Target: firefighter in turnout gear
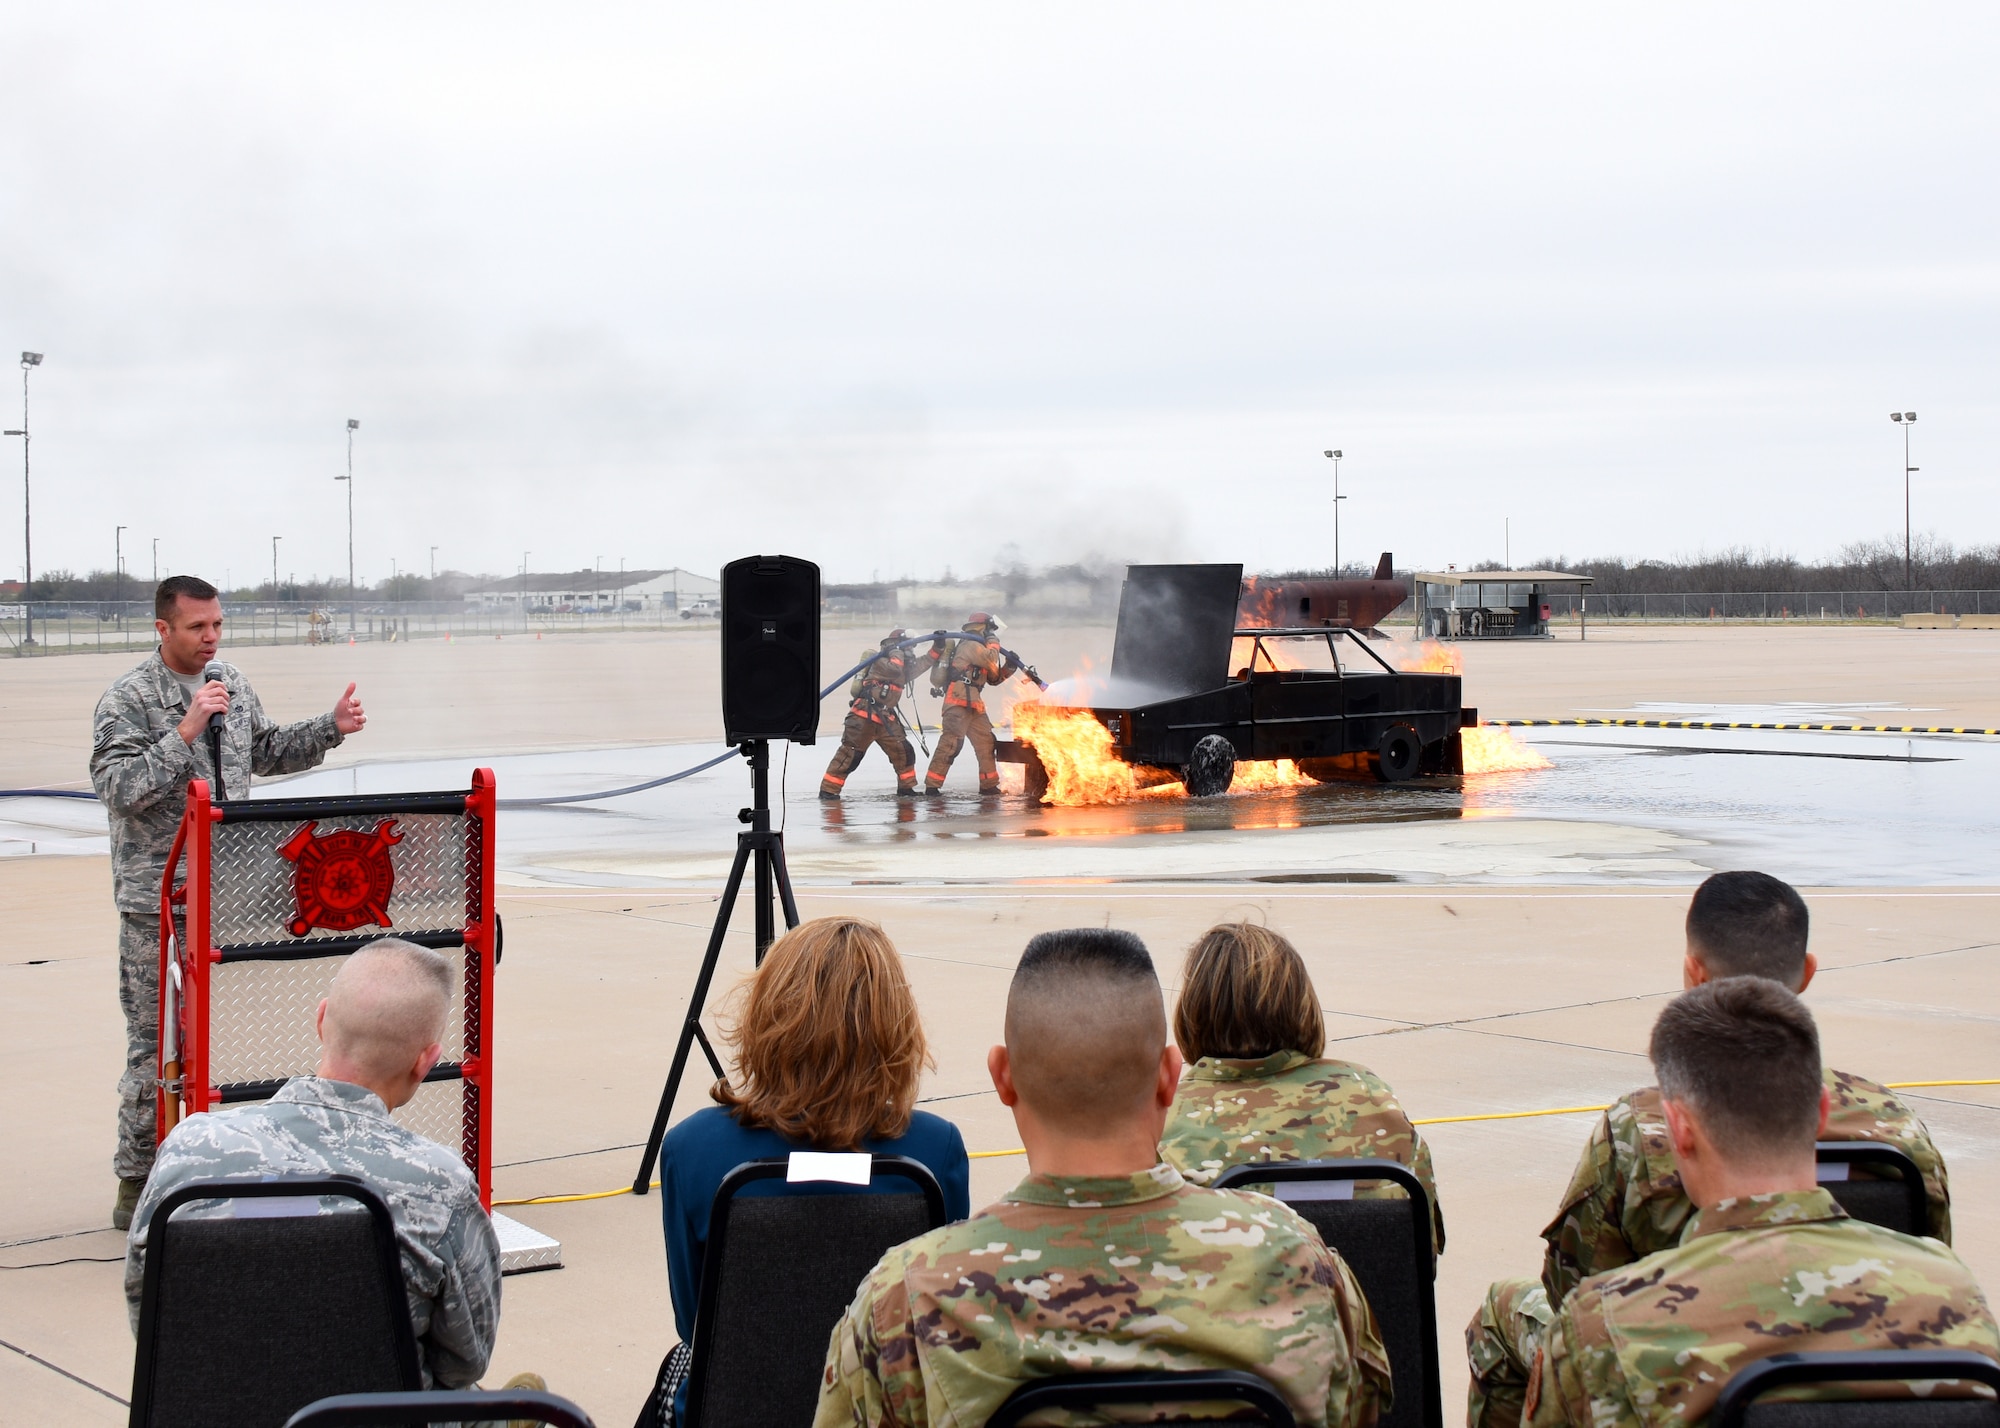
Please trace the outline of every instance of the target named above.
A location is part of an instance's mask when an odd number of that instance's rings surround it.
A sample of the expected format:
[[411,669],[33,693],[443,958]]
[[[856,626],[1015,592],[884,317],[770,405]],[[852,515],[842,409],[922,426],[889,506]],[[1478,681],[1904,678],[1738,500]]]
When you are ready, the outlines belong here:
[[964,744],[970,740],[978,763],[980,793],[989,795],[1001,791],[995,757],[995,732],[982,700],[985,687],[1001,684],[1022,666],[1001,648],[998,637],[1003,624],[989,614],[975,611],[962,628],[980,639],[960,640],[949,662],[932,671],[932,691],[944,694],[940,737],[926,777],[925,793],[938,795],[952,764]]
[[906,632],[899,627],[882,640],[878,656],[858,673],[851,687],[852,701],[844,724],[841,742],[826,771],[819,791],[822,799],[839,800],[846,778],[860,765],[871,745],[880,745],[896,772],[899,796],[911,796],[916,792],[915,758],[898,708],[905,688],[944,657],[944,642],[941,637],[921,656],[899,644]]

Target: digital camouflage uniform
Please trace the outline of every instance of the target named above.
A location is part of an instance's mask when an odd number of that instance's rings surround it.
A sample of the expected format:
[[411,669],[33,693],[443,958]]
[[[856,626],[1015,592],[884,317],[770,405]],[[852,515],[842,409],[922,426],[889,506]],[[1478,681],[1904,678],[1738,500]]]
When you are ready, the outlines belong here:
[[[177,1188],[202,1180],[347,1175],[360,1178],[383,1197],[394,1219],[408,1301],[426,1387],[472,1387],[487,1367],[497,1331],[501,1288],[499,1247],[473,1177],[458,1154],[395,1123],[380,1097],[356,1084],[299,1076],[286,1083],[267,1104],[229,1107],[192,1116],[178,1124],[162,1144],[130,1229],[125,1276],[129,1315],[136,1332],[149,1224],[159,1203]],[[175,1216],[230,1214],[227,1201],[201,1201],[182,1208]],[[353,1202],[323,1200],[324,1211],[339,1211]]]
[[[1649,1087],[1627,1095],[1607,1109],[1595,1127],[1558,1212],[1542,1235],[1547,1244],[1542,1281],[1557,1306],[1578,1281],[1680,1243],[1693,1209],[1682,1190],[1658,1089]],[[1951,1243],[1949,1191],[1944,1163],[1921,1119],[1887,1087],[1854,1074],[1827,1069],[1824,1077],[1830,1100],[1829,1119],[1821,1140],[1876,1140],[1904,1150],[1922,1171],[1927,1193],[1931,1236]]]
[[[121,1180],[143,1180],[152,1162],[156,1122],[159,913],[162,874],[184,809],[187,786],[197,778],[215,782],[207,735],[189,745],[176,729],[188,708],[188,698],[157,652],[113,683],[99,700],[94,717],[90,771],[95,792],[107,811],[119,932],[119,983],[128,1036],[127,1063],[119,1084],[119,1134],[112,1167]],[[272,724],[242,672],[225,663],[221,666],[231,699],[223,730],[223,785],[232,799],[249,795],[252,777],[295,772],[316,766],[341,740],[331,711],[288,727]]]
[[1258,1373],[1282,1391],[1303,1428],[1367,1428],[1392,1402],[1387,1356],[1368,1306],[1346,1264],[1290,1209],[1262,1195],[1196,1188],[1165,1163],[1138,1175],[1094,1178],[1031,1175],[994,1206],[890,1250],[871,1272],[831,1336],[816,1428],[954,1428],[982,1424],[1015,1387],[1026,1380],[1078,1371],[1226,1368]]
[[[1444,1230],[1429,1150],[1386,1083],[1366,1068],[1336,1059],[1312,1059],[1297,1051],[1283,1051],[1259,1060],[1206,1057],[1186,1069],[1161,1141],[1162,1156],[1194,1184],[1210,1185],[1224,1169],[1247,1162],[1381,1157],[1409,1166],[1422,1182],[1431,1200],[1434,1248],[1443,1251]],[[1403,1190],[1390,1184],[1363,1185],[1354,1192],[1361,1198],[1403,1198]]]
[[997,634],[989,634],[982,640],[960,639],[948,665],[938,742],[926,775],[927,788],[940,791],[951,766],[964,744],[970,741],[976,756],[980,793],[998,793],[1000,786],[995,753],[996,742],[993,725],[983,703],[983,689],[1006,681],[1020,666],[1002,653]]
[[[1547,1244],[1541,1282],[1510,1280],[1496,1283],[1466,1332],[1472,1376],[1470,1419],[1475,1428],[1512,1428],[1518,1423],[1534,1346],[1567,1295],[1586,1277],[1604,1273],[1679,1244],[1694,1211],[1680,1185],[1658,1088],[1648,1087],[1620,1098],[1602,1114],[1579,1161],[1559,1212],[1542,1234]],[[1927,1189],[1931,1235],[1948,1244],[1951,1232],[1948,1184],[1944,1163],[1920,1118],[1889,1089],[1865,1078],[1829,1069],[1824,1073],[1831,1104],[1824,1140],[1875,1140],[1901,1147],[1921,1169]]]
[[847,777],[861,764],[871,746],[880,745],[896,773],[899,794],[915,792],[915,757],[898,709],[904,689],[939,661],[942,649],[936,646],[920,655],[901,648],[885,648],[857,678],[855,694],[843,726],[842,740],[824,775],[820,791],[823,797],[839,797]]
[[[1872,1349],[1963,1349],[2000,1357],[2000,1331],[1968,1267],[1942,1242],[1906,1236],[1847,1217],[1825,1189],[1725,1199],[1693,1218],[1680,1245],[1585,1281],[1568,1296],[1549,1328],[1528,1389],[1527,1422],[1531,1428],[1689,1428],[1706,1420],[1724,1383],[1743,1365],[1775,1354]],[[1881,1385],[1886,1397],[1908,1393],[1901,1386]]]

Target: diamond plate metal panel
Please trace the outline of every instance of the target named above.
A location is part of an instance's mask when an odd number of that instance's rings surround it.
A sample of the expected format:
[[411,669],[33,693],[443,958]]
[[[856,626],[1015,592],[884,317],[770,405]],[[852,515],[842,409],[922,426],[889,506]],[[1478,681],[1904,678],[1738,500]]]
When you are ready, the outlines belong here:
[[463,1102],[472,1087],[458,1080],[427,1083],[419,1088],[409,1103],[392,1114],[397,1122],[412,1131],[460,1153],[474,1170],[473,1157],[465,1154],[467,1145],[463,1131]]
[[[213,967],[210,974],[210,1080],[217,1085],[278,1079],[312,1073],[320,1056],[315,1014],[345,956],[296,960],[224,962]],[[458,1062],[465,1055],[465,982],[462,968],[469,959],[460,953],[447,952],[461,970],[442,1041],[444,1061]],[[445,1142],[457,1146],[460,1137],[454,1132]]]
[[[468,920],[468,869],[478,866],[478,844],[472,820],[461,814],[326,817],[279,823],[225,822],[212,827],[212,942],[219,948],[276,942],[299,943],[373,932],[447,931],[465,928]],[[305,828],[320,836],[346,829],[372,836],[383,825],[401,840],[386,850],[394,873],[386,926],[368,925],[340,932],[314,928],[296,937],[289,926],[298,912],[294,880],[299,866],[280,850]]]

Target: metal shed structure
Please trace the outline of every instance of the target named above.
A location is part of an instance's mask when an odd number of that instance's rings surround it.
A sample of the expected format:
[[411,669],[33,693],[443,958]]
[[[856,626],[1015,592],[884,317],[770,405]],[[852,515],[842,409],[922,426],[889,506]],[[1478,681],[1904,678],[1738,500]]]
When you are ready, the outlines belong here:
[[1593,578],[1560,571],[1534,570],[1484,570],[1463,572],[1419,572],[1414,577],[1418,629],[1423,636],[1440,639],[1549,637],[1549,593],[1580,594],[1592,587]]

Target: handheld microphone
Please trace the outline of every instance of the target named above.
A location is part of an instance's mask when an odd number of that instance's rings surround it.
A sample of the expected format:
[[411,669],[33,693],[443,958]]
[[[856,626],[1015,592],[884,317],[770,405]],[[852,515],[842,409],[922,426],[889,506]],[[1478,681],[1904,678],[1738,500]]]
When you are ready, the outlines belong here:
[[[203,673],[204,682],[222,682],[224,678],[223,667],[218,661],[210,661],[205,667]],[[222,710],[211,715],[207,728],[212,733],[219,733],[223,731],[225,714]]]

